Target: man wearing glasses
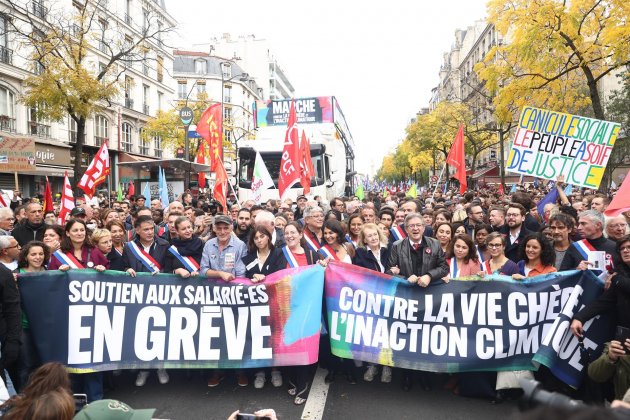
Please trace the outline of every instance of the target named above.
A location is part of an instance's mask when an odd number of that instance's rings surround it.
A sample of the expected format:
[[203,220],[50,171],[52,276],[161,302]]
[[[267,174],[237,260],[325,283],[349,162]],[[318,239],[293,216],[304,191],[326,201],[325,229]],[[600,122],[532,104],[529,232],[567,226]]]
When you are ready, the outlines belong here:
[[[405,218],[404,224],[407,237],[392,244],[386,273],[406,278],[409,283],[416,284],[421,287],[426,287],[433,282],[440,282],[450,271],[443,252],[438,240],[424,235],[425,230],[424,219],[420,213],[409,213]],[[408,391],[412,388],[413,379],[411,370],[404,370],[403,375],[403,390]],[[423,372],[420,377],[424,389],[428,391],[431,387],[428,374]]]
[[21,248],[16,239],[11,236],[2,236],[0,239],[0,261],[4,266],[12,271],[18,267],[18,259],[20,252]]
[[520,260],[519,255],[519,248],[521,243],[527,235],[531,233],[530,231],[525,228],[524,224],[527,212],[527,211],[523,205],[518,203],[510,203],[506,213],[507,224],[509,229],[506,239],[506,244],[505,255],[512,261],[516,263]]
[[322,208],[313,204],[305,207],[303,213],[305,225],[304,232],[304,238],[307,246],[316,253],[324,244],[323,234],[324,214]]

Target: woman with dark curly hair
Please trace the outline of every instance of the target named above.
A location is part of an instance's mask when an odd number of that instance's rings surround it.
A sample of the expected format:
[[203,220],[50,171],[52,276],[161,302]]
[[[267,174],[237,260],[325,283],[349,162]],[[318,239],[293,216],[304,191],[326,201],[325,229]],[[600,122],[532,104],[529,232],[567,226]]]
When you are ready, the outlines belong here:
[[519,269],[519,273],[511,275],[513,279],[522,279],[528,277],[532,277],[543,274],[555,272],[558,270],[554,267],[555,257],[555,252],[552,244],[547,240],[541,232],[528,235],[522,243],[520,249],[520,256],[521,260],[517,263]]
[[449,274],[443,279],[447,281],[454,278],[478,275],[481,268],[476,248],[470,235],[465,234],[461,234],[455,236],[449,245],[446,255],[447,261],[449,265]]
[[[64,233],[63,227],[59,225],[47,225],[44,232],[43,241],[48,247],[51,254],[59,249]],[[45,262],[48,263],[49,259]]]
[[324,228],[323,235],[325,243],[318,252],[325,258],[329,258],[335,260],[351,264],[355,254],[355,249],[352,243],[347,242],[344,229],[340,222],[334,219],[329,219],[324,223],[323,230]]

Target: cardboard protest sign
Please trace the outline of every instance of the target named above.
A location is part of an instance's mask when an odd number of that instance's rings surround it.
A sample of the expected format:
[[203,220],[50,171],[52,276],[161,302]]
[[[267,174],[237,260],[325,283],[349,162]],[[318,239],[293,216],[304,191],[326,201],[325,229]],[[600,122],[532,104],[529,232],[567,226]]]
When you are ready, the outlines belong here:
[[566,183],[587,188],[598,188],[602,178],[620,129],[620,124],[612,122],[531,107],[525,107],[521,113],[512,148],[507,161],[507,171],[552,180],[556,179],[559,174],[565,175]]

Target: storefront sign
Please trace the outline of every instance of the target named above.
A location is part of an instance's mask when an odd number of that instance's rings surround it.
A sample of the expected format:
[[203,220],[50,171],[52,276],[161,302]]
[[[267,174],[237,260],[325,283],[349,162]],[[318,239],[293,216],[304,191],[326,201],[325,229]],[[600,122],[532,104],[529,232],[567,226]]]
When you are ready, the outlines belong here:
[[41,164],[71,167],[71,162],[70,149],[68,148],[46,144],[36,143],[35,148],[36,146],[35,155],[37,164]]

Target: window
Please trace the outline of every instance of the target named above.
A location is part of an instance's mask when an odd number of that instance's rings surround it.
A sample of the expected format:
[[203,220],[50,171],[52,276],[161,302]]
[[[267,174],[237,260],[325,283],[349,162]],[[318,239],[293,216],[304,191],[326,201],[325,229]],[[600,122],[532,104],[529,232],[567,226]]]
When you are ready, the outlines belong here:
[[232,115],[232,108],[230,107],[224,107],[223,119],[224,123],[230,124],[231,123]]
[[108,25],[106,20],[102,18],[98,18],[98,25],[101,32],[99,42],[99,50],[104,53],[107,53],[108,49],[108,47],[107,42],[105,38]]
[[72,143],[76,143],[77,139],[77,124],[75,120],[71,117],[69,115],[68,120],[69,124],[68,128],[69,136],[69,142]]
[[2,131],[15,132],[16,128],[15,111],[15,98],[14,93],[5,87],[0,86],[0,130]]
[[158,107],[158,111],[160,111],[162,110],[163,96],[164,94],[162,92],[158,92],[158,101],[157,105]]
[[150,91],[150,87],[147,85],[143,85],[143,112],[148,115],[150,110],[149,107]]
[[121,141],[123,150],[126,152],[132,152],[132,128],[130,124],[128,123],[123,123],[121,127],[121,131],[122,137]]
[[178,99],[186,99],[187,95],[187,81],[178,81]]
[[7,16],[0,13],[0,62],[8,64],[12,64],[12,51],[8,47],[8,20]]
[[223,75],[223,77],[227,79],[231,77],[232,76],[231,65],[232,64],[227,63],[223,63],[221,64]]
[[205,60],[199,59],[197,60],[195,60],[195,73],[198,74],[206,74],[207,72],[207,63]]
[[206,86],[205,81],[197,81],[196,87],[197,93],[197,95],[199,95],[206,92]]
[[108,119],[104,116],[99,114],[95,118],[94,142],[95,146],[101,146],[108,138],[108,127],[109,123]]
[[131,24],[131,1],[133,0],[126,0],[125,7],[125,13],[124,20],[125,18],[125,23],[129,25]]
[[162,82],[163,80],[163,62],[164,60],[162,56],[157,56],[157,80],[158,82]]
[[223,95],[223,101],[226,102],[231,102],[232,100],[232,86],[226,85],[224,86]]
[[134,105],[133,100],[131,97],[131,91],[133,84],[133,79],[130,77],[126,76],[125,78],[124,85],[125,103],[125,107],[132,109]]
[[162,141],[161,137],[157,136],[156,135],[153,139],[154,145],[154,153],[156,157],[162,157]]
[[143,7],[142,12],[143,18],[142,29],[143,33],[147,31],[149,27],[149,13],[146,8],[145,10]]
[[145,50],[143,54],[143,60],[142,65],[143,69],[143,73],[145,76],[149,76],[150,67],[149,66],[149,54],[147,50]]
[[[130,51],[132,48],[133,43],[133,39],[130,37],[125,37],[123,48],[124,51]],[[131,55],[131,51],[124,55],[124,65],[127,67],[132,67],[133,63]]]
[[143,129],[139,129],[139,150],[140,154],[147,155],[149,154],[149,143],[145,142],[144,135],[144,131]]
[[43,124],[41,119],[37,116],[38,110],[35,106],[28,109],[29,127],[29,134],[40,137],[46,138],[50,138],[50,125]]

